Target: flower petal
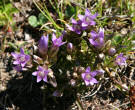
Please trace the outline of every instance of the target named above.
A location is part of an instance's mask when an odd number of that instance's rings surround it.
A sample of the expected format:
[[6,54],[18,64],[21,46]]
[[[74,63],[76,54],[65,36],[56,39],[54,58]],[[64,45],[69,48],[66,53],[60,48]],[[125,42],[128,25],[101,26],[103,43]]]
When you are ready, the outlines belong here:
[[91,78],[90,83],[92,86],[94,83],[98,83],[98,82],[95,78]]
[[13,67],[13,69],[17,71],[18,72],[19,72],[23,69],[21,67],[17,65],[18,66]]
[[43,71],[44,70],[43,67],[39,66],[38,67],[38,71]]
[[43,79],[39,76],[37,76],[37,83],[41,81]]
[[24,67],[26,64],[26,62],[22,62],[24,63],[21,63],[21,67]]
[[93,39],[89,39],[89,41],[92,45],[96,45],[95,41]]
[[84,16],[79,14],[78,17],[82,22],[84,20]]
[[47,82],[47,77],[46,75],[43,79],[43,81]]
[[16,60],[19,54],[17,54],[13,52],[11,54]]
[[91,19],[96,19],[96,18],[98,15],[98,13],[94,13],[96,14],[90,16]]
[[91,33],[90,33],[92,38],[96,38],[97,37],[97,33],[95,31],[91,31]]
[[88,73],[91,71],[90,67],[89,66],[87,67],[85,72]]
[[33,76],[37,76],[38,74],[38,72],[36,71],[32,73]]
[[85,11],[85,16],[91,16],[91,14],[89,10],[87,8]]
[[105,38],[104,37],[104,29],[101,29],[100,27],[99,32],[99,37]]
[[81,34],[81,31],[79,30],[74,31],[78,34]]
[[96,25],[96,22],[95,21],[91,21],[90,24],[90,25],[94,26],[92,25]]
[[77,21],[74,19],[72,19],[71,22],[73,24],[77,24]]
[[90,82],[86,80],[85,81],[86,86],[90,85]]
[[94,72],[90,72],[91,76],[94,77],[97,75],[97,71],[92,71]]
[[85,74],[86,73],[82,73],[81,75],[84,80]]
[[82,23],[82,27],[87,27],[89,25],[86,23]]
[[20,52],[21,54],[25,54],[24,51],[24,49],[22,48],[20,48]]
[[54,32],[52,35],[52,41],[54,42],[56,39],[56,34]]
[[21,63],[17,60],[12,63],[15,65],[17,65]]
[[73,27],[67,24],[66,23],[67,28],[71,31],[74,31]]

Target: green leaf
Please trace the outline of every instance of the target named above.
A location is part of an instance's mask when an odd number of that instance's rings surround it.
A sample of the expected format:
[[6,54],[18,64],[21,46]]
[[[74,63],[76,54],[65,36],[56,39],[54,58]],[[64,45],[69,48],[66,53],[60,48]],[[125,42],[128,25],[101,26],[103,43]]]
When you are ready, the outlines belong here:
[[74,15],[72,14],[75,14],[76,12],[76,7],[70,6],[68,5],[65,11],[65,15],[66,17],[70,17]]
[[37,17],[32,15],[32,17],[31,15],[28,19],[29,24],[33,27],[37,27],[38,25]]
[[115,43],[120,43],[122,41],[122,37],[120,36],[114,36],[113,39],[117,42]]
[[38,21],[40,25],[41,25],[45,24],[48,20],[41,12],[38,16]]

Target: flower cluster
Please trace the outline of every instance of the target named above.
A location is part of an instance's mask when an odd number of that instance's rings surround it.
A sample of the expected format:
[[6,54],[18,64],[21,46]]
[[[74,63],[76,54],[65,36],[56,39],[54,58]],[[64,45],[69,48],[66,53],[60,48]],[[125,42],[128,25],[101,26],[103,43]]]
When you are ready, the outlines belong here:
[[89,29],[91,25],[92,26],[93,26],[97,23],[93,20],[95,20],[98,14],[97,13],[93,15],[91,13],[87,8],[85,11],[85,15],[81,15],[79,14],[78,16],[79,20],[77,21],[74,19],[71,20],[72,26],[71,26],[67,24],[67,26],[69,30],[74,32],[78,34],[81,34],[83,30]]
[[[122,52],[121,54],[119,50],[118,52],[117,46],[113,45],[109,39],[108,41],[105,35],[104,28],[98,28],[100,29],[91,28],[96,25],[96,21],[95,20],[98,15],[97,13],[93,15],[91,13],[87,8],[84,15],[79,14],[78,16],[78,20],[73,19],[71,20],[72,26],[68,25],[67,24],[67,28],[61,36],[57,37],[55,33],[52,33],[52,35],[42,35],[38,43],[37,50],[35,50],[36,55],[32,55],[32,56],[25,54],[23,48],[20,49],[20,53],[16,53],[12,52],[11,55],[13,56],[14,60],[13,64],[16,66],[14,68],[18,71],[24,70],[24,68],[27,68],[29,64],[29,61],[32,65],[31,70],[32,71],[32,75],[37,77],[37,83],[38,83],[43,80],[45,82],[51,84],[55,87],[57,86],[56,79],[62,79],[67,78],[67,84],[68,84],[75,88],[80,86],[79,82],[80,83],[84,82],[86,86],[91,86],[98,83],[101,80],[98,78],[106,72],[104,70],[106,66],[111,67],[111,65],[107,65],[113,62],[113,64],[117,65],[122,66],[126,64],[126,58]],[[58,97],[62,96],[61,90],[57,90],[52,95]],[[55,71],[56,71],[58,70],[60,74],[56,74]],[[87,34],[83,36],[83,32],[85,32],[84,34],[86,33]],[[62,73],[62,70],[67,71]],[[63,82],[63,86],[65,84],[64,80]],[[86,42],[85,46],[83,43]],[[76,36],[71,36],[74,35]],[[70,71],[67,70],[69,69]],[[95,71],[90,71],[93,70]]]

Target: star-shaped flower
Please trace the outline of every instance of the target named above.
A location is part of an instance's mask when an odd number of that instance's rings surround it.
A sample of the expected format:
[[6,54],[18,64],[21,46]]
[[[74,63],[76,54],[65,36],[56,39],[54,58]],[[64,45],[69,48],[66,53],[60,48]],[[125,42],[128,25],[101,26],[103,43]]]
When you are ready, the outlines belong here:
[[87,86],[92,85],[96,83],[98,83],[98,81],[94,78],[97,74],[99,72],[95,71],[91,71],[90,68],[91,67],[87,67],[84,73],[81,74],[82,77],[86,85]]
[[37,76],[37,82],[40,82],[42,80],[46,82],[47,82],[47,76],[49,72],[49,70],[42,68],[44,67],[38,66],[38,70],[32,73],[33,76]]

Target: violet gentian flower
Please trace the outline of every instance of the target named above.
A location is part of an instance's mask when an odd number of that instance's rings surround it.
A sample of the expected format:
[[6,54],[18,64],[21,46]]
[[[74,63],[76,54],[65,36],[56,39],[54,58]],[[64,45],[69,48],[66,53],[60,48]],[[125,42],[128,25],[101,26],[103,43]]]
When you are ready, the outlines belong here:
[[39,48],[39,52],[42,56],[47,54],[48,48],[48,35],[46,36],[42,36],[39,41],[38,48]]
[[21,70],[21,68],[23,68],[27,63],[30,59],[30,56],[24,53],[24,51],[21,47],[20,49],[20,53],[16,53],[12,52],[11,55],[14,57],[15,61],[14,60],[13,64],[18,66],[14,67],[17,69],[15,70]]
[[67,42],[62,42],[63,38],[63,35],[58,38],[56,38],[56,36],[53,32],[52,38],[53,46],[55,47],[59,47],[64,44]]
[[126,64],[126,57],[123,56],[123,53],[121,53],[116,57],[115,62],[117,65],[121,66]]
[[82,77],[86,85],[87,86],[92,85],[96,83],[98,83],[98,81],[94,78],[97,74],[99,72],[95,71],[91,71],[90,68],[91,67],[87,67],[84,73],[81,74]]
[[85,27],[95,25],[96,23],[94,20],[94,18],[95,20],[98,15],[97,13],[93,15],[91,13],[87,8],[85,11],[85,15],[81,15],[79,14],[78,16],[79,18],[82,22],[82,27]]
[[82,21],[80,20],[77,21],[74,19],[71,20],[72,26],[68,25],[69,24],[66,25],[70,31],[72,31],[78,34],[81,34],[82,30],[85,30],[85,28],[82,28],[81,24],[82,26]]
[[104,29],[102,29],[100,28],[98,33],[97,33],[94,31],[91,32],[91,37],[89,38],[89,42],[94,46],[99,49],[103,47],[104,43]]
[[67,42],[62,42],[63,38],[63,34],[58,38],[56,38],[56,36],[53,32],[52,39],[52,43],[53,43],[50,51],[50,55],[48,56],[52,57],[56,56],[59,50],[59,47],[65,44]]
[[46,82],[47,82],[47,76],[49,72],[49,70],[42,68],[44,67],[38,66],[38,71],[33,72],[32,74],[33,76],[37,76],[37,82],[40,82],[42,80]]

